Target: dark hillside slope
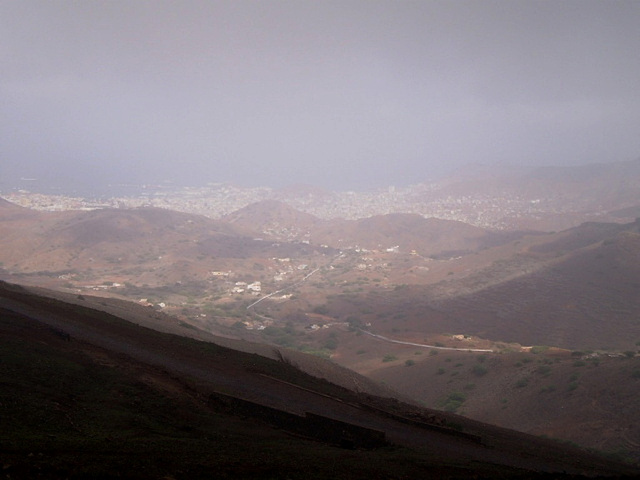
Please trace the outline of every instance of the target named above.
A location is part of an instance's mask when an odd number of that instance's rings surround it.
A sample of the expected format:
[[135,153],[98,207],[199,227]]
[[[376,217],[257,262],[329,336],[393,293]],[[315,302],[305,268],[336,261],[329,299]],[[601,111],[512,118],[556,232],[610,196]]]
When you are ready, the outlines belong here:
[[633,350],[640,339],[640,323],[638,319],[640,306],[640,234],[629,230],[576,252],[539,271],[469,294],[438,302],[437,309],[446,313],[451,329],[492,339],[518,342],[525,345],[548,345],[571,349],[604,349]]
[[553,478],[578,478],[560,473],[609,476],[638,473],[631,468],[596,457],[584,451],[445,414],[423,411],[402,403],[353,392],[307,375],[293,366],[283,351],[279,361],[140,327],[106,313],[30,293],[27,289],[2,283],[0,287],[0,367],[0,408],[0,454],[4,475],[9,478],[309,478],[524,478],[553,474]]

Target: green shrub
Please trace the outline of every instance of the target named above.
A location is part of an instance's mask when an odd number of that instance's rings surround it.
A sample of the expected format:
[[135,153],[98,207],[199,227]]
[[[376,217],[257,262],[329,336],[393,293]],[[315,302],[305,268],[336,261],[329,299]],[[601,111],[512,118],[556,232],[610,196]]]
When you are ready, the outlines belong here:
[[466,396],[462,393],[458,392],[454,392],[450,394],[438,404],[444,410],[448,412],[456,412],[462,405],[466,400]]
[[411,359],[409,359],[405,361],[405,366],[409,367],[415,365],[415,361]]
[[397,360],[397,357],[394,355],[388,354],[384,356],[382,361],[385,362],[391,362]]
[[543,353],[549,349],[549,347],[547,346],[533,346],[531,349],[531,353],[536,354],[538,354]]

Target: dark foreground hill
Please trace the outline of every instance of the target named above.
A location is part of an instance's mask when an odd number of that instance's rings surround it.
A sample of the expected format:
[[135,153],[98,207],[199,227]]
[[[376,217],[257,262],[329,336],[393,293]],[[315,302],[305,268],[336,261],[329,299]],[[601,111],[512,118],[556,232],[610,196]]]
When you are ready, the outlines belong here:
[[0,462],[3,478],[365,478],[567,478],[632,475],[638,471],[579,449],[471,421],[454,415],[425,410],[394,400],[352,391],[301,372],[283,351],[276,353],[276,360],[142,327],[104,312],[38,295],[24,288],[2,283],[0,287],[0,353],[0,409]]

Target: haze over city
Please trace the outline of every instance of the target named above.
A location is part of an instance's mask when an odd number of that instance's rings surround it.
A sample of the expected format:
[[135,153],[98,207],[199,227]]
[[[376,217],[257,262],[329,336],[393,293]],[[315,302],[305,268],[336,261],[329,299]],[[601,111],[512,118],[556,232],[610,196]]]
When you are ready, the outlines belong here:
[[227,182],[277,187],[304,182],[338,191],[418,183],[468,164],[515,165],[569,165],[632,160],[640,155],[640,94],[640,3],[633,1],[457,1],[338,1],[50,2],[46,1],[0,2],[0,189],[55,187],[67,192],[104,188],[107,184],[172,182],[181,185]]
[[636,0],[101,0],[0,0],[0,462],[3,478],[253,479],[508,478],[640,478],[640,2]]

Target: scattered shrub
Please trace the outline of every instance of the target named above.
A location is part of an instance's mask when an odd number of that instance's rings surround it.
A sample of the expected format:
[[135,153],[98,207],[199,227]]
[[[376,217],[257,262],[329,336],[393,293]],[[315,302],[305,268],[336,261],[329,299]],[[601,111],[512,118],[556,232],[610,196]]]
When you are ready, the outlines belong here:
[[542,365],[538,367],[536,371],[540,374],[544,376],[549,376],[551,372],[551,367],[550,367],[547,365]]
[[334,338],[329,338],[324,342],[323,347],[330,350],[334,350],[337,348],[338,344],[337,340]]
[[415,361],[411,359],[409,359],[405,361],[405,366],[409,367],[415,365]]
[[443,410],[454,413],[459,409],[466,400],[466,396],[462,393],[458,392],[454,392],[449,394],[445,399],[441,401],[439,405],[441,406]]
[[397,357],[394,355],[388,354],[384,356],[382,361],[385,362],[391,362],[397,360]]

